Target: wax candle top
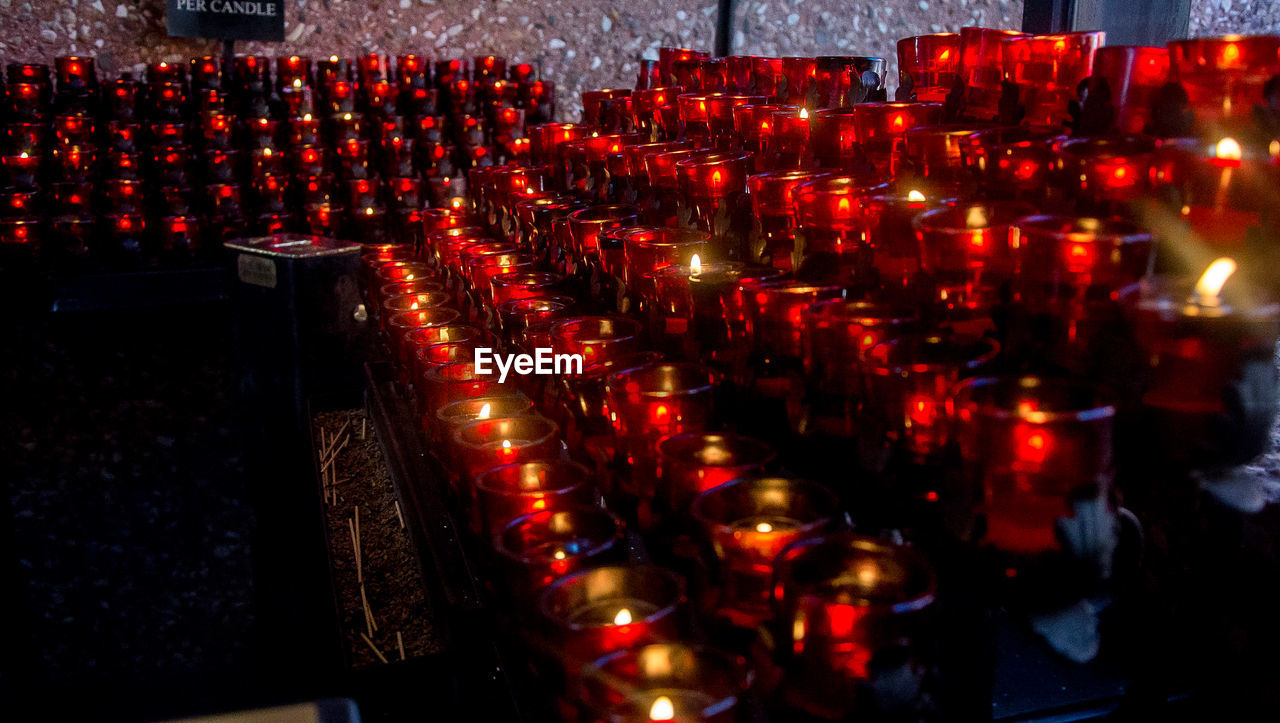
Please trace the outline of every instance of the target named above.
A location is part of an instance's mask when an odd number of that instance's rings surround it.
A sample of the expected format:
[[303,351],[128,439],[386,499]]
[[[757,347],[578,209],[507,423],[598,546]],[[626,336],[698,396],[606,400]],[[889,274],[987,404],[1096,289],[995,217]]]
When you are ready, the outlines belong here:
[[743,531],[760,534],[775,534],[793,537],[816,531],[831,523],[839,511],[837,496],[824,486],[807,480],[783,477],[755,477],[734,480],[702,492],[692,503],[690,513],[699,523],[711,529],[712,533],[739,537],[736,533]]
[[970,335],[944,334],[908,334],[876,344],[865,354],[865,367],[870,373],[882,376],[906,376],[910,374],[935,373],[952,369],[971,370],[979,368],[993,360],[999,352],[1000,346],[994,339]]
[[740,698],[752,684],[753,678],[742,659],[702,646],[672,642],[651,644],[613,653],[596,661],[583,672],[579,691],[581,699],[604,720],[703,720],[728,713],[730,717]]
[[525,563],[552,564],[578,557],[588,558],[596,556],[608,550],[622,539],[623,525],[619,518],[601,507],[574,506],[563,509],[539,511],[517,518],[506,525],[495,540],[495,549],[503,556]]

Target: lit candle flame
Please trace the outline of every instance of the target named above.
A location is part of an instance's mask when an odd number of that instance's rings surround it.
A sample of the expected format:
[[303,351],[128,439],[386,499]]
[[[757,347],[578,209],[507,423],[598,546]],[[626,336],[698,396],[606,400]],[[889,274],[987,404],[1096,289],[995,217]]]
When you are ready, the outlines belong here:
[[802,107],[799,112],[799,119],[809,119],[809,114],[807,108]]
[[292,84],[294,88],[300,88],[302,87],[302,83],[301,79],[294,79]]
[[505,449],[509,449],[511,448],[511,444],[510,440],[503,440],[502,443],[502,447]]
[[695,276],[700,274],[702,271],[702,263],[699,254],[694,254],[691,259],[690,264],[690,274]]
[[1234,161],[1242,160],[1243,156],[1243,150],[1239,142],[1233,138],[1229,137],[1224,137],[1215,145],[1214,152],[1215,157],[1225,160]]
[[630,611],[626,608],[623,608],[618,611],[613,620],[613,624],[619,626],[631,624],[633,619]]
[[773,531],[773,527],[770,523],[766,522],[761,522],[756,525],[756,531],[762,533],[768,533]]
[[987,210],[984,206],[978,205],[974,205],[968,211],[966,217],[966,227],[970,229],[984,228],[989,225]]
[[858,566],[855,571],[855,575],[859,583],[868,587],[877,583],[878,579],[878,569],[876,565],[872,563],[865,563]]
[[330,58],[330,62],[334,63],[338,63],[339,59],[337,55],[331,55]]
[[1216,302],[1221,291],[1226,282],[1237,271],[1237,264],[1232,258],[1224,257],[1212,262],[1197,282],[1194,290],[1196,299],[1203,304]]
[[907,200],[910,202],[922,202],[926,201],[925,195],[918,190],[912,189],[907,193]]
[[309,113],[303,115],[302,119],[306,122],[310,122],[312,119],[312,115]]
[[491,411],[491,407],[490,403],[484,403],[478,413],[477,418],[480,419],[488,419],[490,415]]
[[561,560],[566,559],[566,554],[564,550],[556,550],[553,554],[554,559]]
[[675,716],[674,705],[670,698],[666,696],[659,696],[654,700],[649,712],[649,719],[655,721],[666,721],[673,720]]

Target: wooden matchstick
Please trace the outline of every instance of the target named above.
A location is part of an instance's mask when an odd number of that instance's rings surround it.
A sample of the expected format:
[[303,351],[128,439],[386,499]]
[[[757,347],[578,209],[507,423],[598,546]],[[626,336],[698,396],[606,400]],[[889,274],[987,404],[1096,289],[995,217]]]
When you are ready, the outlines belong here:
[[403,531],[406,527],[402,514],[401,508],[397,499],[394,502],[394,506],[397,517],[399,521],[400,527]]
[[351,518],[348,518],[348,526],[354,553],[357,576],[357,582],[362,584],[362,566],[358,534]]
[[406,658],[402,635],[400,631],[396,631],[396,637],[400,660],[404,661]]
[[360,587],[363,611],[364,611],[366,627],[370,635],[377,631],[377,626],[367,599],[366,589],[361,582]]
[[387,659],[369,636],[364,633],[361,633],[361,637],[371,649],[377,657],[382,663],[390,663]]
[[367,417],[362,417],[362,422],[360,438],[362,440],[366,439],[366,433]]

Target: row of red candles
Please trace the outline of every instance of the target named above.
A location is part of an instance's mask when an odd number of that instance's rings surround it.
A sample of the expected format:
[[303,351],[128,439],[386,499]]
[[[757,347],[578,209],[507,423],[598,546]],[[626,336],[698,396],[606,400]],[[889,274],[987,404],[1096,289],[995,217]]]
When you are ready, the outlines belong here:
[[[1092,385],[1036,377],[959,379],[979,372],[998,350],[994,342],[955,329],[982,329],[1000,282],[1013,277],[1020,302],[1040,302],[1069,319],[1068,340],[1085,336],[1092,302],[1109,302],[1148,273],[1153,247],[1150,233],[1132,224],[1084,217],[1035,217],[1034,208],[1007,201],[949,201],[901,184],[887,192],[850,175],[794,173],[780,199],[780,232],[842,258],[869,249],[875,262],[889,244],[868,239],[885,206],[899,205],[918,267],[934,276],[950,332],[922,326],[922,309],[903,309],[896,298],[850,301],[848,285],[781,279],[782,271],[735,262],[715,200],[748,189],[761,227],[769,215],[768,174],[747,179],[761,155],[699,153],[700,135],[685,113],[678,148],[650,146],[599,127],[548,126],[534,131],[534,160],[556,160],[551,168],[505,167],[472,174],[474,213],[427,212],[428,233],[420,254],[387,246],[368,254],[371,298],[431,434],[450,464],[477,529],[495,533],[499,559],[519,561],[511,578],[526,595],[572,568],[576,550],[609,548],[618,526],[577,506],[588,470],[558,461],[561,442],[592,467],[609,498],[631,497],[639,509],[693,515],[727,566],[722,613],[743,624],[798,611],[786,590],[793,561],[773,559],[786,543],[825,529],[836,506],[823,488],[789,478],[754,478],[774,454],[764,441],[707,431],[721,371],[741,382],[743,359],[704,326],[740,331],[756,352],[747,367],[773,357],[796,358],[834,394],[883,411],[904,443],[926,454],[938,447],[953,424],[966,465],[976,466],[989,542],[1021,554],[1056,547],[1052,525],[1085,481],[1106,498],[1114,410]],[[1168,377],[1146,401],[1191,416],[1213,413],[1222,401],[1181,387],[1203,375],[1228,376],[1241,353],[1274,347],[1278,317],[1273,307],[1228,307],[1220,294],[1235,265],[1226,259],[1212,265],[1193,293],[1138,296],[1139,334]],[[643,591],[667,591],[645,605],[664,621],[680,588],[655,571],[609,566],[563,578],[542,592],[542,610],[571,649],[591,655],[648,639],[659,626],[634,627],[634,614],[620,602],[641,604]],[[820,683],[864,675],[878,626],[895,627],[848,606],[818,599],[791,641],[805,678]],[[476,372],[470,358],[479,343],[524,350],[541,347],[584,356],[589,368],[549,385],[525,380],[505,384]],[[880,574],[854,539],[838,534],[791,550],[802,559],[807,551],[867,583],[862,602],[884,593],[927,606],[931,586],[875,591]],[[709,652],[653,645],[604,658],[597,666],[622,666],[634,675],[647,656],[687,655],[715,668]],[[576,305],[628,312],[627,301],[659,321],[648,328],[626,315],[572,317]],[[674,336],[690,342],[667,350],[714,365],[660,361],[644,340],[663,345]],[[634,713],[655,718],[681,702],[647,693]],[[956,138],[984,152],[1008,130],[970,130]],[[1240,168],[1243,154],[1217,143],[1213,168]],[[616,450],[630,463],[630,475],[610,476],[598,464]],[[606,591],[580,611],[591,623],[565,624],[584,599],[580,588]],[[645,200],[636,207],[591,205],[617,192]],[[635,707],[634,690],[628,689],[611,703]],[[591,280],[591,298],[566,294]],[[572,530],[572,552],[552,530]],[[893,178],[894,164],[878,166],[881,181]],[[583,548],[583,531],[604,531]],[[1059,154],[1068,145],[1056,140],[1043,147]],[[748,139],[727,134],[730,151]],[[589,698],[602,692],[581,680]],[[611,283],[617,299],[598,293]],[[694,253],[713,260],[699,268]]]
[[[474,81],[448,80],[462,68],[457,61],[438,64],[437,75],[447,83],[449,115],[438,114],[435,88],[426,87],[425,61],[417,56],[398,57],[395,84],[384,80],[377,56],[361,58],[357,74],[346,60],[322,61],[314,79],[323,113],[313,115],[311,60],[300,56],[277,59],[277,89],[289,102],[259,103],[267,90],[247,88],[251,78],[268,87],[266,58],[237,57],[232,83],[222,83],[221,64],[211,57],[192,60],[190,80],[183,66],[162,63],[149,66],[146,83],[118,80],[103,92],[97,85],[91,58],[58,58],[56,94],[46,66],[9,65],[7,146],[3,161],[8,189],[1,235],[8,245],[37,249],[43,231],[51,234],[61,257],[84,252],[97,214],[113,238],[107,251],[134,248],[151,221],[164,249],[213,245],[224,239],[291,228],[327,235],[339,234],[370,243],[381,239],[385,225],[399,236],[420,234],[419,212],[428,200],[441,205],[457,195],[455,173],[478,162],[501,161],[528,150],[522,135],[525,119],[547,118],[552,86],[533,80],[530,65],[512,66],[508,81],[503,58],[476,57]],[[39,192],[48,180],[53,195],[45,201]],[[44,229],[40,216],[54,216],[52,228]],[[84,96],[101,94],[101,101],[84,102]],[[456,95],[451,90],[470,85],[470,92]],[[248,205],[242,204],[242,188],[249,188]],[[473,106],[478,86],[481,116]],[[92,181],[105,177],[98,194]]]

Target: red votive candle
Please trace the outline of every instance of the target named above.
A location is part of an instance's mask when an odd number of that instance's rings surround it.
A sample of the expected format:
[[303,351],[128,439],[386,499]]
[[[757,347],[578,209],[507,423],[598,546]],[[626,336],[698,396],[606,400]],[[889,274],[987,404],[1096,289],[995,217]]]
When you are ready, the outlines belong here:
[[653,721],[701,721],[709,723],[729,723],[740,718],[753,678],[742,659],[702,646],[673,642],[652,644],[607,655],[584,669],[576,699],[581,708],[576,719],[583,723],[649,723]]
[[770,602],[774,559],[790,544],[817,534],[834,523],[840,513],[836,496],[821,484],[793,478],[766,477],[734,480],[707,490],[692,501],[690,513],[719,560],[721,592],[717,614],[739,627],[755,628],[771,618]]
[[[855,78],[860,91],[864,89],[869,91],[880,90],[884,88],[886,62],[881,58],[854,56],[820,56],[815,59],[815,68],[807,98],[813,107],[824,108],[842,107],[866,101],[861,91],[857,97],[851,95]],[[875,84],[868,88],[863,85],[863,81],[871,81]]]
[[860,368],[865,353],[876,345],[914,330],[918,322],[917,314],[909,309],[882,302],[830,299],[813,304],[803,315],[803,335],[805,368],[820,392],[845,398],[861,395]]
[[865,103],[854,106],[853,113],[855,134],[864,156],[880,173],[886,173],[891,177],[898,173],[904,159],[905,137],[907,131],[912,128],[937,124],[942,119],[942,103],[908,103],[886,102],[882,103]]
[[975,27],[963,27],[961,31],[961,71],[965,85],[965,101],[966,115],[981,121],[995,120],[999,113],[999,102],[1003,91],[1002,84],[1005,79],[1002,42],[1007,38],[1024,36],[1021,32]]
[[515,518],[494,539],[494,547],[502,564],[505,582],[511,594],[519,600],[532,601],[555,580],[571,573],[606,562],[623,555],[622,546],[624,534],[621,520],[603,508],[592,506],[576,506],[557,510],[546,510]]
[[687,604],[684,581],[672,571],[650,565],[601,566],[565,576],[551,584],[540,597],[539,610],[558,651],[566,655],[565,672],[576,679],[581,665],[604,655],[650,643],[677,639],[682,631],[681,613]]
[[1245,127],[1252,125],[1252,109],[1259,104],[1265,104],[1264,87],[1275,74],[1280,73],[1280,36],[1251,36],[1229,35],[1221,37],[1201,38],[1170,41],[1168,45],[1170,56],[1170,79],[1181,84],[1200,125],[1199,130],[1213,135],[1243,133]]
[[600,90],[589,90],[581,92],[581,98],[583,106],[583,124],[592,127],[599,127],[601,120],[601,107],[604,102],[612,99],[625,98],[631,97],[632,91],[628,89],[604,89]]
[[491,397],[516,393],[516,387],[509,378],[503,383],[499,383],[497,369],[481,374],[476,370],[473,362],[454,362],[431,367],[422,378],[422,416],[433,421],[437,412],[448,403],[479,397]]
[[667,130],[664,115],[664,109],[674,106],[678,96],[685,92],[684,88],[677,86],[661,86],[634,91],[631,97],[633,118],[637,130],[649,140],[672,139],[664,132]]
[[[609,376],[606,387],[611,409],[617,414],[614,423],[622,450],[632,464],[645,468],[646,472],[657,472],[653,468],[656,462],[652,455],[653,445],[663,436],[705,429],[711,418],[714,391],[718,380],[716,373],[707,367],[687,362],[661,362],[619,372]],[[653,499],[654,489],[643,490],[642,498]],[[644,478],[633,471],[634,482],[639,482]]]
[[965,163],[963,152],[973,134],[989,129],[989,125],[974,123],[944,124],[919,127],[908,130],[905,135],[905,153],[916,174],[932,180],[944,182],[963,182],[970,178],[971,174]]
[[1267,448],[1273,414],[1241,420],[1232,384],[1240,384],[1250,364],[1268,374],[1280,333],[1280,305],[1268,301],[1243,279],[1231,283],[1236,270],[1235,260],[1225,257],[1210,263],[1198,280],[1158,278],[1144,284],[1132,300],[1130,309],[1136,336],[1149,361],[1149,378],[1141,400],[1154,430],[1159,454],[1173,462],[1204,468],[1243,464]]
[[622,236],[624,257],[623,278],[628,288],[645,297],[651,297],[653,293],[653,274],[669,266],[683,264],[687,265],[694,254],[705,254],[711,238],[709,233],[701,230],[681,228],[650,228],[642,227],[628,231]]
[[834,171],[780,170],[754,174],[748,178],[748,187],[754,213],[757,221],[751,243],[751,259],[785,271],[791,271],[799,265],[799,259],[794,258],[795,247],[793,234],[796,227],[795,207],[793,193],[797,187],[816,178],[834,175]]
[[917,460],[942,451],[951,439],[951,419],[946,410],[952,390],[958,381],[978,373],[996,357],[1000,347],[995,341],[984,337],[946,334],[908,334],[884,342],[866,350],[861,363],[866,386],[864,410],[883,425],[889,440],[896,443]]
[[769,98],[763,96],[721,93],[706,94],[706,121],[710,142],[713,147],[723,150],[733,150],[740,147],[740,140],[736,134],[734,119],[734,109],[738,107],[766,104]]
[[460,313],[455,309],[439,306],[439,307],[402,311],[389,315],[387,322],[387,334],[393,357],[403,369],[408,369],[413,361],[410,354],[410,349],[405,340],[405,335],[410,329],[434,326],[441,326],[455,322],[460,318]]
[[967,478],[984,493],[980,508],[986,519],[986,540],[1000,550],[1016,554],[1034,554],[1059,548],[1056,532],[1057,518],[1073,516],[1073,506],[1090,499],[1107,506],[1112,476],[1114,407],[1103,401],[1102,394],[1092,386],[1078,382],[1037,377],[987,377],[968,380],[956,389],[953,401],[956,434]]
[[550,330],[552,348],[556,354],[576,354],[581,356],[584,367],[640,350],[641,324],[625,317],[602,316],[588,316],[564,320],[557,323]]
[[768,443],[749,437],[732,433],[690,432],[663,437],[656,445],[659,478],[669,509],[682,514],[693,499],[701,493],[733,480],[762,473],[776,459],[776,451]]
[[453,450],[445,447],[448,440],[452,440],[459,429],[477,420],[507,418],[529,415],[536,413],[533,402],[523,394],[515,393],[486,395],[465,398],[445,404],[429,416],[423,418],[424,427],[442,444],[438,449],[448,452]]
[[897,50],[899,81],[899,88],[910,83],[909,87],[919,101],[944,101],[960,76],[961,60],[961,36],[957,33],[937,33],[905,38],[898,41]]
[[779,89],[779,94],[785,94],[784,102],[796,105],[807,105],[810,85],[813,81],[816,71],[816,59],[812,57],[783,57],[781,61],[781,74],[779,80],[784,87]]
[[913,223],[922,248],[922,269],[934,279],[936,298],[948,308],[987,308],[997,301],[999,286],[1009,278],[1013,269],[1009,230],[1017,220],[1034,213],[1036,208],[1024,203],[995,201],[967,203],[927,211],[917,216]]
[[855,111],[851,108],[820,109],[811,113],[804,111],[800,115],[807,116],[810,129],[808,137],[812,138],[813,153],[816,163],[823,167],[851,169],[860,164],[863,156],[855,124]]
[[880,665],[904,666],[923,665],[921,645],[928,636],[928,616],[934,605],[937,586],[935,571],[919,553],[909,547],[888,544],[846,532],[838,532],[793,544],[776,559],[774,595],[778,654],[787,672],[782,694],[788,703],[823,718],[839,719],[863,705],[875,705],[866,699],[873,674]]
[[872,260],[881,287],[903,289],[910,285],[920,267],[921,250],[912,226],[913,217],[927,210],[956,203],[948,194],[959,192],[955,187],[931,183],[927,180],[906,180],[882,189],[876,189],[854,199],[855,215],[859,217],[863,241],[872,249]]
[[[557,510],[572,506],[593,504],[593,493],[590,471],[579,463],[560,459],[546,459],[509,464],[492,468],[480,474],[475,485],[479,526],[475,529],[493,536],[513,520],[524,515],[547,510]],[[469,400],[462,403],[474,405],[477,400]]]
[[507,301],[538,298],[561,292],[566,278],[556,273],[532,271],[519,271],[491,277],[490,281],[494,306],[500,306]]
[[[1234,138],[1227,136],[1211,142],[1203,142],[1196,139],[1169,139],[1161,142],[1156,153],[1155,181],[1172,186],[1181,205],[1179,214],[1198,240],[1209,247],[1238,254],[1252,234],[1265,234],[1263,223],[1274,203],[1278,168],[1270,154],[1253,145],[1243,145]],[[1254,269],[1246,266],[1252,277]],[[1188,273],[1199,271],[1193,268]]]
[[1115,301],[1126,287],[1139,282],[1151,272],[1154,249],[1152,234],[1136,224],[1120,219],[1103,219],[1081,216],[1032,215],[1018,220],[1012,229],[1015,269],[1013,280],[1014,297],[1035,310],[1048,311],[1059,317],[1075,318],[1085,311],[1084,305],[1093,301]]
[[1151,107],[1158,91],[1167,82],[1170,68],[1170,54],[1168,48],[1133,46],[1105,46],[1098,49],[1095,55],[1092,73],[1094,77],[1107,81],[1116,113],[1115,126],[1121,133],[1139,134],[1145,131],[1150,120]]
[[[725,241],[726,231],[724,224],[716,224],[715,220],[722,206],[721,201],[732,202],[738,194],[744,193],[747,188],[747,177],[752,169],[750,153],[719,152],[690,156],[676,162],[676,171],[678,186],[690,215],[687,222],[705,231],[713,232],[713,243],[720,245]],[[722,247],[720,250],[725,258],[730,257],[730,250]]]
[[1024,122],[1032,125],[1049,126],[1058,125],[1070,119],[1067,103],[1075,98],[1077,85],[1091,74],[1094,54],[1104,41],[1106,33],[1098,31],[1010,37],[1002,40],[1002,58],[1006,81],[1017,84],[1026,112]]
[[524,415],[515,417],[479,419],[461,426],[453,434],[452,445],[458,455],[457,466],[463,480],[473,480],[484,471],[497,466],[540,459],[559,458],[561,445],[558,427],[551,420],[535,415]]
[[796,252],[803,261],[815,257],[836,256],[838,261],[843,257],[850,260],[861,249],[867,249],[865,241],[861,236],[860,218],[855,215],[855,202],[858,197],[873,192],[882,185],[882,178],[874,176],[827,175],[815,178],[796,187],[792,193],[795,209],[795,220],[798,242]]

